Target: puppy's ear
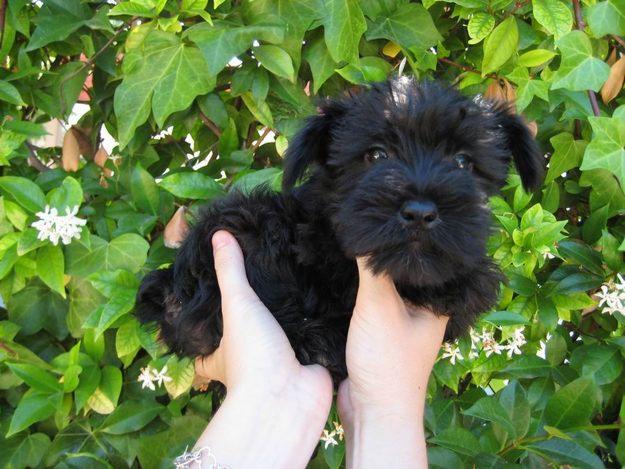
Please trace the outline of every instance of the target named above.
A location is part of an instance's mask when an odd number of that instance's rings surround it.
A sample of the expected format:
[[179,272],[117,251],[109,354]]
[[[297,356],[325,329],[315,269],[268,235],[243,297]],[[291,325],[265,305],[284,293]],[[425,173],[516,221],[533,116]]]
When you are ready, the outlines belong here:
[[505,145],[512,155],[516,167],[521,179],[524,188],[528,191],[538,189],[541,185],[544,174],[544,160],[543,155],[538,146],[527,125],[519,115],[517,115],[511,107],[507,105],[497,104],[495,112],[497,123],[503,133]]
[[323,164],[326,160],[328,148],[331,138],[331,131],[336,122],[345,113],[345,106],[342,102],[335,100],[328,100],[319,105],[319,113],[308,118],[302,128],[289,144],[285,157],[283,180],[283,190],[290,190],[303,175],[312,163]]
[[169,310],[172,306],[173,272],[172,268],[153,271],[145,276],[139,288],[135,303],[135,315],[141,323],[156,323],[161,327],[171,314]]

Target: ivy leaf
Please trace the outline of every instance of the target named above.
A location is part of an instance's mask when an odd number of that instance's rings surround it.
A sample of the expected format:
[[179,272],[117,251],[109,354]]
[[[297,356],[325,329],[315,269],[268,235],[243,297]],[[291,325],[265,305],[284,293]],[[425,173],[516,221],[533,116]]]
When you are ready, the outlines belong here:
[[262,66],[274,74],[281,77],[286,78],[292,82],[295,82],[295,73],[292,61],[289,55],[282,49],[273,45],[261,45],[253,49],[253,53]]
[[559,389],[548,401],[544,413],[546,423],[559,429],[564,430],[574,427],[588,424],[595,411],[595,408],[599,401],[599,390],[592,378],[583,377],[575,380]]
[[594,133],[591,141],[586,148],[580,169],[584,171],[603,168],[609,171],[617,177],[621,185],[621,188],[625,188],[625,120],[618,117],[606,118],[608,117],[590,117],[589,120]]
[[435,45],[443,39],[436,28],[429,12],[421,5],[414,3],[408,3],[399,6],[392,14],[387,17],[383,17],[377,18],[375,22],[371,24],[367,31],[366,35],[368,40],[384,38],[392,41],[407,49],[413,48],[420,49],[426,49]]
[[64,282],[64,271],[65,261],[62,249],[61,247],[48,244],[38,249],[36,258],[37,272],[40,279],[54,291],[58,293],[64,298],[66,297]]
[[213,27],[206,24],[202,24],[189,29],[187,33],[190,40],[197,44],[205,60],[209,76],[215,77],[233,57],[236,57],[252,47],[252,42],[255,40],[273,43],[281,43],[284,38],[284,30],[283,26],[272,24],[259,24],[247,26],[236,27],[230,24],[216,22]]
[[569,7],[559,0],[532,0],[533,10],[533,14],[536,20],[550,33],[557,39],[570,31],[572,26],[572,15]]
[[333,60],[323,39],[320,38],[313,41],[304,53],[304,59],[309,63],[313,77],[313,92],[316,93],[326,80],[332,76],[337,65],[335,61]]
[[549,103],[549,83],[535,77],[534,78],[530,78],[527,68],[523,67],[516,67],[507,77],[512,81],[518,85],[516,92],[516,100],[515,102],[517,110],[519,113],[526,109],[532,101],[534,97],[538,97],[544,101]]
[[484,43],[484,55],[482,63],[482,76],[486,76],[489,72],[497,71],[512,55],[516,51],[519,39],[517,24],[514,16],[509,16],[493,30]]
[[496,20],[491,14],[482,12],[476,12],[469,20],[467,28],[470,37],[469,44],[476,44],[480,42],[489,35],[495,26]]
[[86,23],[91,17],[91,8],[78,0],[46,0],[43,4],[37,15],[36,20],[37,26],[26,48],[26,52],[41,48],[50,43],[63,40]]
[[609,76],[610,68],[605,62],[593,56],[593,51],[592,46],[588,37],[583,31],[575,30],[560,38],[556,43],[561,52],[562,56],[560,67],[554,75],[551,89],[556,89],[565,88],[572,91],[582,91],[591,90],[598,91]]
[[167,176],[160,182],[160,186],[177,197],[189,199],[194,199],[209,200],[224,195],[224,191],[221,185],[213,179],[199,172],[178,172]]
[[215,87],[215,77],[205,72],[207,65],[199,50],[182,42],[175,34],[158,31],[154,31],[149,34],[140,50],[134,50],[125,60],[136,62],[126,75],[121,85],[117,87],[114,99],[115,112],[118,118],[118,135],[120,147],[124,148],[133,136],[134,130],[148,119],[151,109],[158,126],[162,127],[168,116],[174,112],[187,109],[196,97],[207,93]]
[[587,15],[589,26],[596,37],[601,37],[609,34],[620,35],[625,35],[625,3],[619,0],[608,0],[595,3],[595,4],[588,7]]
[[554,150],[554,152],[549,160],[549,168],[544,182],[551,182],[565,172],[579,166],[581,163],[587,143],[583,140],[575,140],[572,134],[565,132],[556,135],[549,140]]
[[323,20],[325,41],[331,56],[335,62],[339,62],[343,61],[350,62],[355,62],[358,58],[358,45],[361,37],[367,28],[364,16],[357,0],[324,0],[326,13]]

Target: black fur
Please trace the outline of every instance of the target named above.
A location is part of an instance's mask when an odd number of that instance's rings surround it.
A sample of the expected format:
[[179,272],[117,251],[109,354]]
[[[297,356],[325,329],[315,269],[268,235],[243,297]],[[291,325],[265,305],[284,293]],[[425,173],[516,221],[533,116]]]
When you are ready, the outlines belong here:
[[[328,368],[337,382],[346,376],[344,352],[346,336],[358,284],[355,256],[367,256],[375,272],[388,272],[405,299],[451,317],[446,335],[449,340],[464,333],[478,314],[491,308],[497,299],[501,274],[485,253],[491,218],[486,202],[488,195],[496,194],[505,183],[509,164],[513,159],[525,187],[534,188],[542,181],[543,159],[524,122],[503,105],[463,96],[448,87],[404,78],[374,85],[348,97],[326,101],[291,142],[286,156],[283,193],[276,193],[261,187],[248,196],[235,192],[205,208],[202,217],[188,235],[171,269],[152,272],[144,280],[137,298],[136,312],[141,321],[158,323],[162,340],[177,354],[191,356],[210,354],[218,346],[222,332],[220,296],[213,265],[211,237],[218,229],[226,229],[237,238],[243,250],[250,284],[284,329],[301,363],[320,363]],[[439,219],[430,229],[407,226],[398,214],[404,202],[427,199],[438,207]],[[390,158],[367,161],[372,148],[384,148]],[[459,169],[453,157],[465,153],[472,168]]]

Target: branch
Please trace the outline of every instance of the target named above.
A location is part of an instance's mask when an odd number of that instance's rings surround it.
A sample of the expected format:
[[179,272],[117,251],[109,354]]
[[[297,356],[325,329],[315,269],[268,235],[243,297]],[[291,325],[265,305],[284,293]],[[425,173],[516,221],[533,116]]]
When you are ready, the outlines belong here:
[[61,103],[61,113],[64,114],[66,105],[64,101],[63,88],[68,81],[78,75],[87,68],[93,66],[97,58],[110,47],[113,42],[125,31],[125,27],[129,27],[136,18],[135,16],[125,23],[124,27],[121,27],[96,53],[84,62],[82,66],[62,79],[59,85],[59,92]]
[[220,137],[222,133],[221,129],[209,118],[201,111],[199,112],[200,118],[206,127],[210,129],[217,137]]
[[[439,62],[447,64],[460,69],[467,72],[475,73],[481,75],[480,71],[472,67],[460,64],[444,57],[436,58]],[[486,77],[494,79],[498,78],[496,74],[492,73],[486,75]]]
[[623,49],[625,52],[625,40],[620,37],[616,35],[611,35],[611,38],[619,44]]
[[266,137],[271,131],[270,127],[265,127],[262,133],[251,148],[251,151],[254,152],[258,149]]
[[[574,9],[577,27],[578,30],[583,31],[586,26],[582,15],[581,6],[579,0],[572,0]],[[593,90],[588,90],[587,92],[592,109],[595,116],[600,116],[600,110],[596,95]]]
[[28,149],[30,154],[27,159],[28,165],[38,170],[39,172],[43,172],[51,169],[45,165],[38,157],[35,151],[35,147],[31,144],[29,142],[25,142],[25,144]]

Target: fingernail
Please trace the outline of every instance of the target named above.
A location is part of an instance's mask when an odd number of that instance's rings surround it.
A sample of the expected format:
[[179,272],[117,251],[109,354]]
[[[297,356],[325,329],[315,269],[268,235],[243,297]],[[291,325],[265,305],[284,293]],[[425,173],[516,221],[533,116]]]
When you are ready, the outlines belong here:
[[224,247],[230,243],[233,237],[226,231],[220,230],[213,235],[212,240],[213,249],[217,250]]

